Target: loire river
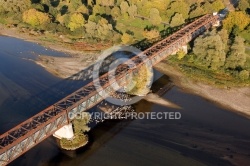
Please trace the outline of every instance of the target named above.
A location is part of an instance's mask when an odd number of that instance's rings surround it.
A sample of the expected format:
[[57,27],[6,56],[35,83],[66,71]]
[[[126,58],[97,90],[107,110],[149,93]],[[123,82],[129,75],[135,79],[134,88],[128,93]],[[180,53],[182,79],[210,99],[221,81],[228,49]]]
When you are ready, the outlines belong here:
[[[101,123],[89,132],[90,143],[85,147],[75,151],[63,151],[59,149],[54,138],[50,137],[11,163],[10,166],[34,166],[38,165],[45,166],[55,165],[66,166],[78,165],[91,166],[173,166],[231,165],[233,163],[245,165],[250,164],[250,121],[246,118],[219,107],[208,101],[200,97],[186,93],[181,89],[175,86],[167,92],[161,97],[173,102],[183,109],[178,110],[162,106],[142,100],[136,106],[136,112],[169,112],[176,111],[180,112],[182,116],[180,120],[152,119],[128,120],[116,121],[112,120]],[[33,43],[23,41],[18,39],[0,36],[0,133],[2,133],[40,111],[86,83],[79,81],[62,80],[51,75],[41,67],[35,64],[32,60],[43,54],[54,56],[66,56],[65,54],[50,50]],[[160,81],[167,82],[167,77],[162,77]]]

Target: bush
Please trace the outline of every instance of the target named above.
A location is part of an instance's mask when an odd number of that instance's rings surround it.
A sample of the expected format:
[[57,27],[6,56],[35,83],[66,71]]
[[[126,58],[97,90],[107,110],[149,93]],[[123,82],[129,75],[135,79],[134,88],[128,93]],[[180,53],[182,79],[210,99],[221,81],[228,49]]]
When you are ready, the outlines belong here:
[[245,80],[249,79],[249,71],[245,70],[242,70],[239,74],[239,78],[244,81]]
[[23,14],[23,20],[24,22],[29,24],[34,27],[35,26],[36,26],[48,23],[50,22],[50,19],[48,15],[44,13],[40,12],[35,9],[30,9],[26,11]]

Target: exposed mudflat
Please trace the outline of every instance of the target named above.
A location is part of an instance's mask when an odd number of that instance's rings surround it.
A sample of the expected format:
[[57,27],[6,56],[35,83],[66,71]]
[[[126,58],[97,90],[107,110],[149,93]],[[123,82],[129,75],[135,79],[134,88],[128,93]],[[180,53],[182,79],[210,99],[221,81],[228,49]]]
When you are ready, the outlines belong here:
[[176,86],[180,87],[186,91],[201,96],[222,106],[234,111],[247,117],[250,118],[250,87],[231,87],[230,89],[220,88],[200,82],[197,82],[186,76],[175,68],[169,65],[165,62],[160,62],[155,68],[161,72],[169,76]]

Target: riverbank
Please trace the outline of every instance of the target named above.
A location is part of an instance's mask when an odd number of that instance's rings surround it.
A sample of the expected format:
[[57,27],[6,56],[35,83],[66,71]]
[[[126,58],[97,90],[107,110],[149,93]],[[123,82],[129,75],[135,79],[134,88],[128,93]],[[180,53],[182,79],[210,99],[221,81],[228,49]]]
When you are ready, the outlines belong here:
[[[95,63],[99,55],[98,51],[94,52],[86,51],[82,51],[74,50],[73,48],[69,47],[64,37],[60,36],[55,36],[51,37],[52,34],[46,35],[39,35],[41,34],[34,35],[33,33],[29,32],[20,32],[20,28],[13,27],[9,28],[0,24],[0,36],[7,36],[21,39],[27,41],[42,45],[46,48],[50,48],[50,49],[66,53],[69,57],[53,57],[45,55],[39,55],[39,58],[34,62],[43,67],[49,72],[56,76],[61,78],[65,78],[70,77],[70,76]],[[54,39],[49,39],[52,38]]]
[[[237,113],[241,114],[250,118],[250,102],[250,87],[233,87],[229,89],[218,88],[210,85],[195,81],[191,79],[186,76],[175,67],[169,65],[166,61],[162,61],[164,62],[159,63],[155,68],[161,72],[169,76],[174,83],[176,85],[189,92],[203,97],[218,104],[231,110],[235,110]],[[67,48],[62,45],[58,43],[52,44],[51,42],[39,41],[36,37],[23,33],[18,32],[17,28],[6,28],[0,25],[0,34],[4,35],[18,38],[37,43],[48,47],[55,50],[65,52],[69,54],[69,57],[53,57],[42,55],[39,58],[36,62],[37,64],[42,66],[48,71],[56,76],[63,78],[66,78],[76,73],[94,63],[98,58],[98,53],[85,53],[81,51],[77,51]]]
[[210,85],[200,82],[194,81],[193,79],[189,78],[185,75],[176,67],[172,66],[166,61],[167,60],[161,62],[154,68],[161,72],[169,76],[171,80],[177,86],[181,88],[185,91],[205,98],[221,106],[247,117],[248,118],[250,118],[250,87],[239,87],[221,88]]

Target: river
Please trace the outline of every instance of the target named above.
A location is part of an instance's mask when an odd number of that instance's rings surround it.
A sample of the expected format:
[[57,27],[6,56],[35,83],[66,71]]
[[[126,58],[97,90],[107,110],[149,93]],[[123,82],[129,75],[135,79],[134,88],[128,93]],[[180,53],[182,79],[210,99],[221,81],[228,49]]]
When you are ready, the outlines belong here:
[[[213,165],[249,165],[250,161],[250,121],[246,118],[222,108],[200,97],[187,93],[180,88],[174,86],[161,97],[170,101],[176,104],[183,109],[176,109],[162,106],[142,100],[135,105],[137,112],[180,112],[182,116],[180,120],[160,119],[112,120],[103,122],[89,132],[90,141],[87,146],[76,151],[67,152],[59,149],[54,138],[50,137],[11,163],[10,166],[33,166],[37,165],[48,166],[56,165],[65,166],[77,165],[92,166],[105,166],[109,165],[130,166],[149,166],[153,165],[162,166]],[[62,80],[53,76],[41,67],[35,64],[32,60],[43,54],[54,56],[68,56],[62,53],[47,49],[36,44],[13,38],[0,36],[0,84],[0,134],[55,102],[86,83],[81,81]],[[168,82],[167,76],[161,78],[161,81]]]

